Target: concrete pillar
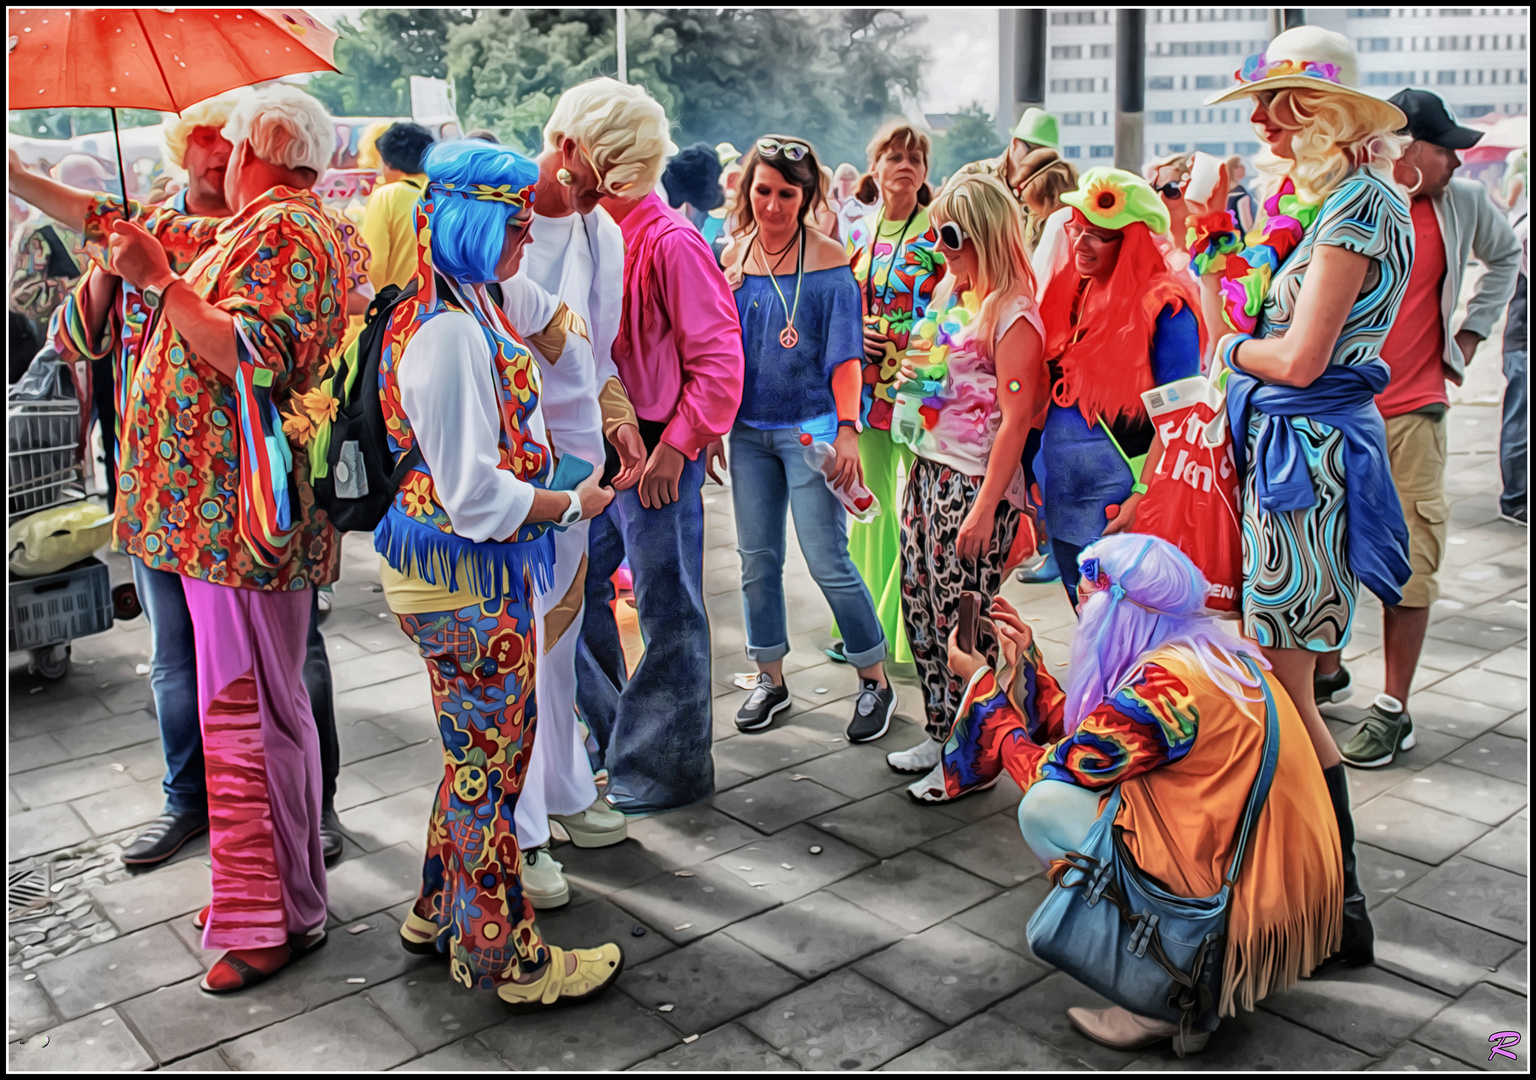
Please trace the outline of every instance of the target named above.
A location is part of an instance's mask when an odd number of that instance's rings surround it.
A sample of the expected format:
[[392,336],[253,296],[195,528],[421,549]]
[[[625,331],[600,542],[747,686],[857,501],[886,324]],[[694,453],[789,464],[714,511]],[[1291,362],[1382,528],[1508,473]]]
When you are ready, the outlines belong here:
[[1009,126],[1015,125],[1025,109],[1032,106],[1043,108],[1045,103],[1046,71],[1046,12],[1044,8],[1016,10],[1014,22],[1015,38],[1014,105]]
[[1139,174],[1144,157],[1144,109],[1145,87],[1145,9],[1119,9],[1117,13],[1116,52],[1115,166]]

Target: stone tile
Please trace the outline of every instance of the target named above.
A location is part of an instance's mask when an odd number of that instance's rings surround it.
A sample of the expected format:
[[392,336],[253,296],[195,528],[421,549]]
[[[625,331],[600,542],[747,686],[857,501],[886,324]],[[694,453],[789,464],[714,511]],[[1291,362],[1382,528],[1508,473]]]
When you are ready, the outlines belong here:
[[856,964],[854,969],[947,1024],[956,1024],[1005,996],[1049,974],[1048,970],[952,923],[941,923]]
[[[399,715],[417,712],[430,716],[432,712],[430,685],[424,666],[418,666],[410,675],[373,685],[335,694],[333,699],[338,721],[369,718],[385,715]],[[359,635],[352,632],[346,635],[371,651],[397,648],[399,632],[396,628],[386,642],[376,630]]]
[[824,787],[811,780],[791,781],[787,770],[745,784],[714,796],[710,801],[716,808],[765,833],[773,833],[850,802],[850,797]]
[[775,728],[759,733],[744,733],[739,737],[730,739],[714,747],[714,757],[718,766],[757,776],[800,764],[829,753],[836,748],[828,743],[811,740],[794,733]]
[[951,921],[1043,966],[1051,967],[1034,955],[1028,944],[1026,930],[1029,920],[1051,890],[1049,882],[1042,876],[1030,880],[1021,885],[954,916]]
[[[953,801],[932,805],[932,809],[965,822],[978,822],[994,815],[1016,815],[1023,794],[1010,776],[1003,774],[992,788],[966,795]],[[918,778],[910,777],[909,782]]]
[[1528,818],[1517,816],[1498,828],[1486,834],[1463,851],[1464,855],[1497,867],[1528,876],[1529,841],[1528,830]]
[[362,997],[351,997],[223,1044],[223,1053],[236,1070],[315,1072],[331,1070],[378,1071],[416,1057],[417,1049],[391,1025],[386,1017]]
[[1450,696],[1440,692],[1438,684],[1436,689],[1417,694],[1412,698],[1411,707],[1416,731],[1436,731],[1464,739],[1473,738],[1495,727],[1514,712],[1514,708],[1492,707],[1477,700]]
[[876,912],[907,931],[919,931],[987,899],[998,891],[996,887],[959,869],[918,852],[907,852],[828,887],[830,891],[872,912]]
[[354,766],[355,772],[386,795],[392,795],[414,788],[423,787],[432,792],[444,777],[444,753],[440,741],[423,742],[361,761]]
[[1371,913],[1376,935],[1375,947],[1376,965],[1453,996],[1459,995],[1475,983],[1486,980],[1490,972],[1517,950],[1518,943],[1480,928],[1398,899],[1392,899]]
[[114,834],[132,826],[144,824],[159,816],[164,808],[165,796],[161,780],[153,779],[93,795],[70,804],[96,836],[102,836]]
[[75,755],[64,749],[51,735],[44,733],[24,738],[12,739],[7,746],[7,773],[14,774],[66,761]]
[[1397,895],[1402,890],[1429,870],[1431,866],[1413,859],[1362,843],[1356,843],[1357,876],[1367,897],[1369,907],[1373,908]]
[[1434,1015],[1450,1000],[1445,996],[1371,966],[1362,969],[1330,972],[1325,976],[1306,979],[1286,992],[1266,998],[1261,1007],[1375,1057],[1385,1054],[1409,1037],[1417,1027]]
[[1530,667],[1529,649],[1523,646],[1518,648],[1511,648],[1495,654],[1476,665],[1478,669],[1514,677],[1524,680],[1528,678]]
[[1468,859],[1457,857],[1432,870],[1402,892],[1402,898],[1423,907],[1523,942],[1527,939],[1527,878]]
[[653,1009],[670,1004],[674,1008],[663,1015],[665,1020],[685,1035],[706,1032],[800,986],[800,979],[733,938],[720,934],[714,934],[642,965],[628,968],[620,977],[619,988],[643,1005]]
[[[112,764],[127,764],[122,754],[110,753],[77,758],[58,764],[14,775],[11,779],[12,786],[25,805],[37,808],[131,785],[136,779],[126,771],[111,769]],[[157,747],[154,756],[160,757]]]
[[[1410,755],[1417,754],[1420,748],[1416,746],[1413,751],[1399,753],[1393,764],[1375,769],[1358,769],[1347,766],[1346,773],[1352,809],[1357,808],[1400,783],[1415,771],[1409,764]],[[1350,728],[1330,724],[1336,735],[1344,735]],[[1340,710],[1340,706],[1332,706],[1333,711]],[[1329,712],[1324,711],[1325,719]]]
[[1427,635],[1420,658],[1420,666],[1447,673],[1455,672],[1490,658],[1495,655],[1482,649]]
[[[627,968],[642,963],[672,950],[674,946],[659,930],[659,924],[642,921],[619,908],[606,899],[597,899],[592,902],[539,913],[537,919],[537,928],[545,939],[564,948],[586,948],[609,942],[616,943],[623,951]],[[637,926],[647,932],[637,937],[632,932]]]
[[1327,1037],[1261,1008],[1253,1013],[1241,1012],[1235,1017],[1223,1019],[1203,1053],[1181,1060],[1174,1055],[1170,1043],[1164,1042],[1146,1050],[1127,1067],[1126,1071],[1249,1071],[1268,1072],[1302,1068],[1313,1072],[1361,1070],[1371,1062],[1370,1057]]
[[437,787],[428,784],[340,812],[339,816],[345,832],[365,850],[372,852],[404,843],[424,852],[429,822]]
[[1080,1068],[1079,1062],[1058,1051],[995,1014],[988,1013],[964,1022],[887,1064],[881,1071],[912,1071],[936,1074],[959,1071],[1063,1071]]
[[62,1016],[71,1018],[203,973],[202,968],[176,937],[165,926],[156,926],[59,959],[38,968],[38,979]]
[[1523,740],[1528,740],[1528,711],[1523,711],[1497,727],[1495,731],[1500,734]]
[[628,821],[629,836],[643,847],[649,857],[667,870],[691,866],[762,838],[762,834],[710,807],[697,805]]
[[[625,1069],[681,1041],[680,1036],[658,1016],[621,993],[609,991],[595,1001],[561,1009],[516,1016],[479,1034],[476,1038],[508,1062],[514,1062],[520,1071],[589,1071]],[[593,1032],[604,1032],[604,1038],[593,1038]]]
[[889,791],[815,817],[811,823],[830,834],[882,857],[889,857],[960,828],[962,822],[950,816],[939,813],[932,807],[919,805],[899,791]]
[[338,773],[336,794],[333,803],[338,812],[380,799],[384,794],[357,774],[353,766],[343,766]]
[[25,981],[20,974],[12,974],[7,980],[7,1006],[6,1015],[8,1032],[7,1041],[12,1041],[53,1027],[61,1022],[37,981]]
[[1414,1042],[1405,1042],[1380,1061],[1369,1067],[1368,1071],[1392,1072],[1467,1071],[1467,1065],[1455,1059],[1428,1049]]
[[1501,964],[1495,973],[1488,974],[1485,981],[1528,997],[1528,948],[1523,948]]
[[403,1035],[420,1051],[429,1052],[505,1020],[508,1014],[505,1006],[494,993],[468,989],[447,977],[446,966],[438,964],[422,968],[366,990],[362,995],[382,1012],[396,1031]]
[[359,688],[368,687],[397,678],[406,673],[414,673],[423,663],[419,652],[413,647],[374,653],[366,652],[356,658],[335,662],[331,665],[333,693],[339,694]]
[[1004,887],[1016,885],[1045,872],[1023,840],[1015,811],[1004,811],[923,845],[920,850],[950,863]]
[[54,732],[69,724],[90,722],[110,715],[107,709],[94,698],[82,693],[57,695],[48,692],[56,688],[45,684],[35,697],[23,689],[18,689],[15,678],[10,683],[10,699],[19,703],[25,697],[26,707],[14,709],[8,719],[8,730],[11,737],[18,738]]
[[642,846],[632,838],[618,844],[596,849],[581,849],[570,843],[562,843],[552,849],[554,855],[562,863],[564,875],[573,884],[594,895],[606,895],[646,880],[663,872],[662,867],[649,857]]
[[1488,830],[1486,826],[1454,814],[1447,813],[1390,795],[1383,795],[1357,809],[1354,814],[1358,840],[1429,863],[1441,863]]
[[823,891],[800,898],[763,914],[731,926],[726,933],[806,979],[813,979],[896,941],[904,935],[901,928],[831,893]]
[[156,1064],[115,1010],[109,1009],[79,1018],[20,1042],[11,1042],[8,1047],[8,1065],[11,1072],[53,1071],[83,1074],[146,1070]]
[[[782,903],[797,899],[874,863],[875,858],[860,849],[832,838],[814,827],[802,824],[790,827],[770,837],[758,840],[712,860],[707,865],[719,868],[750,884],[762,883],[760,890]],[[813,846],[820,850],[817,854],[810,853]]]
[[92,832],[69,805],[59,804],[26,810],[8,817],[8,859],[16,860],[71,846],[89,838]]
[[939,1033],[943,1026],[883,989],[852,972],[840,971],[765,1006],[742,1021],[743,1025],[809,1070],[872,1069]]
[[1066,1016],[1066,1009],[1075,1005],[1101,1009],[1111,1003],[1063,973],[1054,972],[1045,978],[1027,985],[1023,990],[993,1007],[988,1013],[1014,1024],[1077,1063],[1096,1070],[1119,1070],[1137,1058],[1137,1053],[1110,1049],[1088,1039],[1073,1028]]
[[837,751],[795,767],[791,771],[804,775],[821,784],[852,799],[862,799],[910,782],[910,778],[891,769],[885,762],[883,752],[860,746]]
[[702,866],[697,868],[694,876],[684,878],[664,874],[610,895],[612,902],[648,925],[655,925],[661,933],[676,944],[689,942],[729,924],[756,914],[777,904],[773,898],[712,867]]
[[111,685],[106,689],[98,690],[95,695],[102,703],[110,714],[117,715],[153,708],[153,696],[147,679],[139,678],[132,682]]
[[159,1071],[194,1072],[229,1072],[234,1071],[219,1049],[215,1047],[161,1067]]
[[506,1071],[508,1067],[506,1063],[483,1044],[471,1036],[394,1068],[392,1072],[470,1072],[481,1073]]
[[[1489,1061],[1490,1044],[1489,1035],[1499,1031],[1513,1030],[1529,1034],[1529,1009],[1527,997],[1483,983],[1452,1003],[1415,1033],[1414,1041],[1485,1070],[1522,1071],[1528,1066],[1528,1057],[1522,1055],[1521,1061],[1511,1061],[1501,1056]],[[1527,1040],[1522,1040],[1522,1049],[1528,1054]]]
[[1469,769],[1522,785],[1528,783],[1527,747],[1523,740],[1499,733],[1496,729],[1473,740],[1444,760],[1449,764]]
[[408,745],[407,741],[373,719],[355,719],[347,720],[338,715],[337,728],[341,764],[348,766],[400,749]]
[[104,753],[139,743],[159,738],[159,725],[153,714],[147,711],[135,711],[125,715],[113,716],[104,720],[62,728],[53,736],[72,758]]
[[211,901],[211,868],[200,860],[191,860],[155,869],[130,878],[94,889],[92,894],[104,915],[124,934],[197,910]]
[[341,921],[350,921],[417,896],[421,888],[422,854],[403,843],[359,858],[343,862],[328,872],[329,909]]
[[713,1073],[739,1071],[761,1072],[778,1071],[799,1071],[797,1066],[780,1056],[766,1043],[738,1024],[730,1023],[707,1033],[691,1044],[681,1044],[633,1067],[632,1071],[680,1071]]
[[1428,767],[1391,789],[1390,794],[1488,825],[1498,825],[1526,806],[1528,791],[1526,786],[1441,762]]

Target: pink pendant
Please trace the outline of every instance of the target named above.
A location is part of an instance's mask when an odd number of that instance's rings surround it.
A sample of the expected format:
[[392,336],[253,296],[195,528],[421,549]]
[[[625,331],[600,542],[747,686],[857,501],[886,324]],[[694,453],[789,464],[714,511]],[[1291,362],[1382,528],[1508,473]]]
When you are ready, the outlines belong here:
[[791,349],[795,347],[798,341],[798,334],[793,326],[788,326],[783,330],[779,336],[779,340],[783,348],[787,349]]

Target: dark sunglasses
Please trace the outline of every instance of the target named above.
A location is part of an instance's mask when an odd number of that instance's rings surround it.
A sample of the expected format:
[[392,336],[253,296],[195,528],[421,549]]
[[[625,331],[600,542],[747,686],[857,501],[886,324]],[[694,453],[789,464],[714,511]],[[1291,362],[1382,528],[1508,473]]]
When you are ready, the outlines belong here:
[[1181,198],[1182,192],[1182,187],[1179,182],[1173,181],[1153,189],[1166,198],[1172,200]]
[[941,243],[949,249],[958,251],[968,237],[966,233],[952,222],[946,222],[939,227],[938,234]]
[[803,160],[810,152],[809,146],[803,143],[795,141],[787,141],[781,142],[775,139],[766,138],[758,140],[756,147],[761,156],[767,158],[781,155],[788,160],[795,162]]

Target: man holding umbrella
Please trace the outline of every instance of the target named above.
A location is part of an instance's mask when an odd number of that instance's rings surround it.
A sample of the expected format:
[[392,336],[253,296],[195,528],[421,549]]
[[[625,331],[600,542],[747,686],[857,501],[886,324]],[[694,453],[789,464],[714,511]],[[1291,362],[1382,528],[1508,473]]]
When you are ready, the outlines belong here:
[[345,270],[341,240],[311,189],[335,147],[333,122],[314,98],[282,84],[249,96],[236,108],[222,132],[232,146],[223,188],[232,216],[221,221],[158,210],[125,222],[119,202],[29,175],[19,194],[110,251],[110,270],[139,290],[153,314],[124,418],[116,538],[150,568],[180,573],[193,624],[208,792],[214,902],[198,916],[206,947],[229,949],[203,980],[203,990],[222,993],[250,986],[323,942],[327,895],[320,840],[321,776],[319,744],[302,673],[313,587],[336,580],[339,558],[337,536],[313,503],[305,449],[294,444],[291,466],[264,452],[273,445],[272,411],[281,408],[284,428],[295,433],[333,406],[318,389],[322,369],[345,329]]

